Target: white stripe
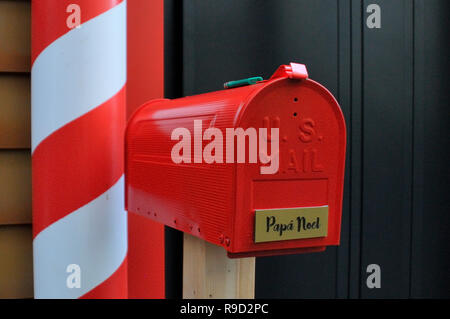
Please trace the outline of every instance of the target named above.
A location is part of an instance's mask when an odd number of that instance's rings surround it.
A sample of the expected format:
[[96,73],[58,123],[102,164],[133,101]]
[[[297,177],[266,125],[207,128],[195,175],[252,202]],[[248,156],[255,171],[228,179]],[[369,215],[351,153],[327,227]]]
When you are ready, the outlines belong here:
[[32,152],[45,138],[56,130],[105,102],[115,95],[126,83],[126,0],[115,7],[83,24],[78,29],[74,29],[56,40],[39,55],[32,67]]
[[[46,228],[33,241],[34,263],[34,274],[35,298],[50,298],[54,299],[77,298],[90,291],[112,275],[122,263],[127,254],[127,216],[124,210],[124,180],[123,175],[116,184],[96,199]],[[66,272],[67,266],[71,264],[79,265],[81,269],[81,288],[68,288],[67,279],[70,274]]]

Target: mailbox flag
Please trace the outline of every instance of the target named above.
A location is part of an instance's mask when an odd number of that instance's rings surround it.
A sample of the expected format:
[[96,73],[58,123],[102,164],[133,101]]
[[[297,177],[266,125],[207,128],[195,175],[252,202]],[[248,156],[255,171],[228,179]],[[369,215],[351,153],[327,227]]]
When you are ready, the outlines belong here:
[[127,217],[124,210],[123,193],[124,186],[123,171],[123,132],[125,123],[126,49],[126,0],[32,0],[32,157],[34,284],[36,298],[127,298]]

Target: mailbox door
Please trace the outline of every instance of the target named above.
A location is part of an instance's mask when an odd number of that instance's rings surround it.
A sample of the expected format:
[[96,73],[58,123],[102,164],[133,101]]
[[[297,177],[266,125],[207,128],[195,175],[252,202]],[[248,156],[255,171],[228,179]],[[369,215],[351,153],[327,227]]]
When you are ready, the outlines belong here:
[[[239,126],[246,128],[279,127],[279,168],[276,174],[261,174],[261,164],[237,164],[236,197],[237,211],[230,257],[241,257],[247,255],[266,255],[307,251],[321,251],[326,246],[339,244],[346,138],[345,122],[340,108],[333,96],[321,85],[311,80],[295,80],[283,78],[271,81],[252,98],[241,117]],[[318,218],[320,214],[322,230],[326,227],[325,232],[303,231],[302,235],[294,234],[300,223],[306,223],[302,216]],[[279,231],[285,224],[290,229],[277,236],[272,233],[277,231],[277,223]],[[275,216],[276,222],[272,224],[273,219],[269,220],[270,231],[264,219],[271,215]],[[264,232],[270,233],[268,239],[256,238],[265,236]],[[267,137],[268,145],[271,145],[271,136]],[[299,225],[302,230],[305,225]],[[292,227],[288,226],[292,220]],[[261,215],[263,219],[261,226]]]

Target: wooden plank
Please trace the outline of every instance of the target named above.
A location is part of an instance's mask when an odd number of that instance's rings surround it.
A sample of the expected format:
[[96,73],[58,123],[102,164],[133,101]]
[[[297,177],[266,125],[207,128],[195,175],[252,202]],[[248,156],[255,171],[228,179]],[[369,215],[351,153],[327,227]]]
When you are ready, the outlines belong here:
[[0,225],[11,224],[26,224],[31,223],[31,164],[30,151],[21,150],[23,151],[0,151]]
[[30,57],[31,49],[31,36],[30,32],[31,28],[31,6],[29,1],[0,1],[0,72],[29,72],[31,65]]
[[15,149],[30,148],[31,131],[30,116],[31,111],[30,100],[30,79],[28,75],[0,74],[0,148]]
[[32,232],[31,225],[25,225],[21,226],[0,226],[0,298],[33,298],[32,244]]
[[203,240],[188,234],[184,234],[183,279],[183,298],[188,299],[254,299],[255,275],[255,258],[229,259],[224,248],[209,243]]

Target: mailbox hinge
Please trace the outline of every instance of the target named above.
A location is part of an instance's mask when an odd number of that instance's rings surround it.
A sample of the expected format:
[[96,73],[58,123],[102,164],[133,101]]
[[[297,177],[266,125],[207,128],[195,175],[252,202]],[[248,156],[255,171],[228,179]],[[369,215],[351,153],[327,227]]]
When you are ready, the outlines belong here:
[[290,63],[290,65],[281,65],[271,77],[270,80],[277,78],[283,78],[288,77],[286,78],[301,80],[306,79],[308,78],[308,74],[306,66],[303,64],[294,63]]

